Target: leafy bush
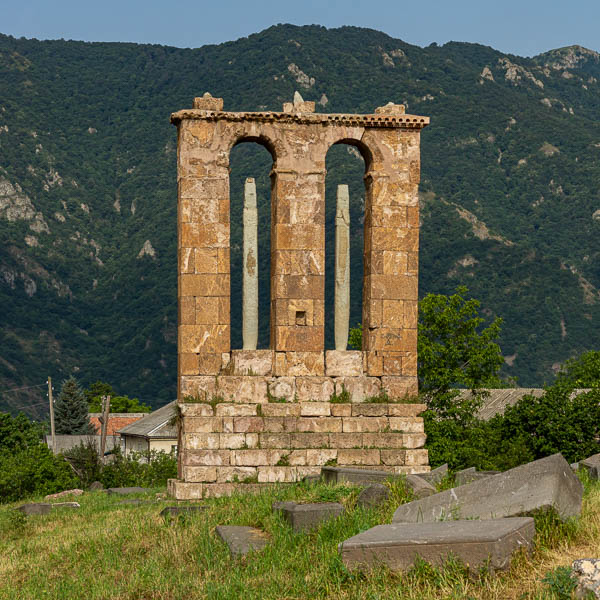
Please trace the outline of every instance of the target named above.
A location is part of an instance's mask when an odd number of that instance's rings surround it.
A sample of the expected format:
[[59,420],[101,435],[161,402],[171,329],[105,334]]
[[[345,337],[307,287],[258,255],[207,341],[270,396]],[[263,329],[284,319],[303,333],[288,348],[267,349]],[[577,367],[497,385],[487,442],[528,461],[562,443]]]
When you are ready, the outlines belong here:
[[89,487],[94,481],[100,480],[103,466],[98,452],[98,448],[93,438],[89,438],[86,442],[82,442],[78,445],[63,452],[64,459],[69,463],[81,482],[81,486],[85,488]]
[[71,468],[61,456],[55,456],[44,444],[39,444],[14,453],[4,453],[0,455],[0,502],[9,502],[18,500],[26,497],[44,495],[76,487],[80,484],[78,479]]
[[139,486],[152,487],[165,487],[168,479],[177,477],[177,460],[173,452],[169,453],[153,450],[149,452],[133,453],[126,458],[118,449],[114,455],[112,462],[104,466],[99,480],[107,487]]

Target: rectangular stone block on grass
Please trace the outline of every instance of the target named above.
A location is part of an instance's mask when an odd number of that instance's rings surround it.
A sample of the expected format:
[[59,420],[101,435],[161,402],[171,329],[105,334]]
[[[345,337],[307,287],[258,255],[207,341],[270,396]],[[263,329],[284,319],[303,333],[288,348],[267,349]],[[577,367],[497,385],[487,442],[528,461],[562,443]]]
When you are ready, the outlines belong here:
[[392,570],[399,571],[411,568],[418,557],[435,566],[441,566],[452,556],[459,558],[473,573],[484,566],[492,571],[508,569],[512,554],[521,548],[529,549],[535,533],[534,519],[530,517],[516,517],[495,520],[471,521],[450,521],[431,523],[395,523],[377,526],[344,541],[338,547],[343,563],[349,568],[361,568],[366,569],[385,565]]
[[227,545],[232,555],[237,556],[242,556],[252,551],[260,551],[267,545],[269,541],[265,532],[255,528],[244,526],[223,526],[221,525],[216,527],[216,533]]
[[284,518],[292,527],[295,532],[308,531],[317,527],[323,522],[339,516],[345,511],[344,507],[338,503],[320,503],[300,504],[293,502],[282,502],[273,504],[273,510],[280,511]]
[[381,470],[362,469],[347,467],[340,467],[326,466],[322,468],[322,477],[325,482],[334,484],[343,483],[365,484],[376,483],[380,483],[394,477],[393,473]]
[[492,519],[523,515],[540,510],[555,509],[562,520],[580,515],[583,490],[581,482],[572,472],[569,465],[559,453],[478,481],[438,493],[431,496],[402,505],[394,513],[393,522],[425,523],[451,519]]

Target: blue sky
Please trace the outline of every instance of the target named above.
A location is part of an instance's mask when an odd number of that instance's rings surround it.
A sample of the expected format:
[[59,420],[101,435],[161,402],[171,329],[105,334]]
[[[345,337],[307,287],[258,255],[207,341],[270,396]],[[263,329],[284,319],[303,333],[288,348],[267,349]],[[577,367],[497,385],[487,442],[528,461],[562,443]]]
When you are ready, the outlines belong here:
[[259,31],[277,23],[318,24],[331,28],[346,25],[363,26],[383,31],[394,37],[422,46],[435,42],[441,44],[451,40],[483,43],[502,51],[525,56],[529,56],[554,48],[575,44],[600,51],[600,0],[573,0],[569,3],[550,0],[422,0],[407,3],[396,0],[297,0],[293,2],[265,0],[119,0],[0,0],[0,32],[18,37],[35,37],[39,39],[70,39],[90,41],[123,41],[164,44],[180,47],[197,47],[236,39]]

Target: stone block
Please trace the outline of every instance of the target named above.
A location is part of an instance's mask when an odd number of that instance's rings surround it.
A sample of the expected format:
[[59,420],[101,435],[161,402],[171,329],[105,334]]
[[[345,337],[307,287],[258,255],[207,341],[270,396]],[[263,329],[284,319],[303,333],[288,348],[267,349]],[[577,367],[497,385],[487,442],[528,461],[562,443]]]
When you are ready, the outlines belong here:
[[288,402],[293,402],[296,394],[295,377],[276,377],[267,379],[268,397],[279,400],[284,399]]
[[298,403],[286,403],[278,402],[276,403],[269,403],[261,406],[261,412],[264,417],[296,417],[301,415],[301,405]]
[[217,483],[243,482],[249,479],[254,479],[257,474],[257,467],[237,466],[231,466],[229,467],[217,467]]
[[216,533],[227,545],[230,551],[233,556],[243,556],[252,551],[258,552],[268,545],[269,541],[266,533],[262,530],[246,526],[226,526],[220,525],[216,527]]
[[429,462],[427,449],[407,449],[405,452],[404,464],[408,466],[428,466]]
[[365,432],[381,432],[389,428],[390,424],[387,417],[342,417],[343,428],[343,432],[347,433],[358,432],[360,433]]
[[180,399],[190,396],[196,399],[207,401],[211,399],[216,394],[216,377],[212,376],[180,376]]
[[44,498],[46,500],[51,500],[65,497],[66,496],[79,496],[84,494],[84,490],[77,488],[73,489],[67,490],[53,494],[46,495]]
[[330,433],[328,447],[334,449],[340,449],[361,448],[364,446],[363,441],[363,435],[359,433]]
[[166,507],[160,512],[160,516],[164,518],[170,517],[185,516],[194,516],[203,514],[207,509],[209,507],[202,505],[196,505],[194,506],[172,506]]
[[331,432],[334,433],[338,433],[342,431],[342,418],[336,417],[299,417],[297,423],[297,432],[301,433],[304,432],[327,433]]
[[[200,466],[225,466],[230,464],[230,457],[231,453],[227,450],[183,450],[181,453],[181,461],[184,466],[189,466],[193,467]],[[225,436],[229,434],[221,434]]]
[[382,452],[386,449],[399,449],[406,448],[406,434],[396,433],[364,433],[362,437],[362,445],[366,448],[380,448]]
[[267,384],[265,377],[257,376],[230,376],[222,375],[217,378],[216,391],[217,395],[228,401],[238,403],[268,403]]
[[384,484],[372,483],[362,490],[357,499],[357,505],[363,508],[372,508],[377,507],[387,502],[390,496],[390,488]]
[[509,569],[512,553],[522,548],[529,549],[535,534],[534,520],[528,516],[502,519],[478,521],[451,521],[413,524],[399,523],[380,525],[359,534],[341,543],[338,548],[345,566],[349,568],[371,568],[383,565],[394,571],[402,571],[411,568],[418,557],[435,566],[442,566],[452,556],[457,557],[475,574],[480,568],[487,567],[492,571]]
[[[322,327],[312,326],[276,326],[272,329],[274,337],[274,342],[275,350],[279,352],[285,351],[290,352],[294,351],[308,353],[319,353],[319,349],[323,347],[324,343],[324,333]],[[288,369],[285,375],[291,375],[293,372]]]
[[287,466],[259,466],[257,470],[258,472],[258,483],[273,483],[292,482],[297,481],[297,467]]
[[306,457],[306,464],[310,466],[322,466],[333,460],[337,460],[338,454],[338,449],[305,449]]
[[[72,502],[66,501],[68,502],[63,502],[53,503],[52,505],[52,509],[77,509],[81,508],[81,505],[77,502]],[[151,502],[153,501],[148,501],[138,500],[140,503],[145,502]]]
[[90,485],[89,490],[91,492],[100,491],[104,489],[104,485],[99,481],[95,481]]
[[195,500],[202,499],[203,495],[203,483],[189,483],[172,479],[168,481],[168,494],[178,500]]
[[418,382],[416,376],[408,376],[398,377],[385,375],[381,379],[381,386],[388,394],[391,399],[399,399],[407,397],[416,397],[418,393]]
[[200,483],[207,482],[215,482],[217,478],[217,468],[214,466],[183,466],[183,478],[187,483],[200,482]]
[[49,514],[52,508],[52,503],[28,503],[20,506],[15,509],[19,511],[26,515],[42,515]]
[[277,376],[302,377],[311,376],[323,376],[325,371],[324,366],[324,352],[315,351],[309,352],[287,351],[289,352],[275,352],[275,359],[274,374]]
[[220,417],[185,417],[183,420],[183,434],[196,433],[218,433],[223,431],[223,419]]
[[417,475],[411,474],[407,474],[405,477],[405,481],[407,486],[412,493],[414,498],[418,499],[430,496],[436,493],[435,487]]
[[600,452],[587,458],[579,462],[579,468],[582,468],[588,471],[588,473],[592,479],[599,479],[600,469]]
[[233,417],[233,433],[256,433],[264,431],[264,418],[256,416],[258,417]]
[[363,357],[361,351],[342,351],[330,350],[325,352],[325,372],[327,376],[337,377],[338,376],[363,376]]
[[291,447],[290,436],[292,435],[288,433],[270,433],[264,432],[259,434],[259,443],[261,448],[274,449],[286,449]]
[[298,377],[296,380],[296,395],[299,402],[328,402],[335,390],[333,380],[327,377]]
[[381,388],[381,383],[378,377],[372,377],[363,376],[359,377],[339,377],[335,379],[336,394],[341,394],[344,389],[350,394],[351,402],[356,403],[363,402],[367,398],[379,395]]
[[306,417],[319,416],[331,416],[331,404],[328,402],[303,402],[299,404],[300,408],[300,416]]
[[329,447],[329,433],[311,432],[301,432],[299,433],[294,433],[290,434],[290,447],[294,449],[325,448]]
[[297,417],[264,417],[264,432],[278,433],[293,432],[297,431]]
[[389,416],[402,417],[410,417],[417,416],[425,411],[427,408],[426,404],[413,404],[396,403],[388,405],[388,412]]
[[272,350],[231,350],[232,375],[265,376],[269,376],[272,374],[273,354]]
[[229,417],[238,416],[257,416],[257,404],[246,404],[224,403],[218,403],[215,408],[216,416],[225,416]]
[[274,509],[281,512],[282,516],[291,526],[294,532],[309,531],[318,527],[324,522],[337,517],[344,513],[344,507],[338,503],[322,503],[300,504],[293,502],[286,502]]
[[213,111],[222,111],[223,109],[224,102],[222,98],[218,98],[212,97],[210,93],[206,92],[202,97],[198,97],[194,98],[193,104],[193,108],[195,109]]
[[572,472],[568,464],[559,453],[482,480],[435,494],[429,497],[414,501],[399,507],[394,514],[393,522],[427,523],[450,518],[471,519],[493,519],[526,514],[536,511],[554,508],[562,520],[580,515],[583,490],[581,482]]
[[388,404],[378,403],[361,403],[357,404],[352,404],[352,416],[376,417],[388,416],[389,411]]
[[262,466],[275,465],[283,456],[287,454],[287,451],[282,449],[271,450],[263,449],[242,449],[233,451],[232,454],[231,461],[233,465],[246,466]]
[[183,445],[185,450],[199,450],[220,449],[220,436],[224,434],[214,433],[188,433],[183,435]]
[[448,464],[444,462],[444,464],[432,470],[427,473],[423,473],[418,476],[434,486],[440,483],[448,474]]
[[340,465],[364,465],[371,466],[380,464],[380,449],[339,449],[337,458]]
[[246,446],[246,433],[223,433],[219,435],[219,443],[218,447],[225,449],[237,449],[242,448]]
[[321,467],[317,466],[297,466],[297,481],[304,481],[315,482],[320,481],[321,477]]
[[214,414],[214,409],[210,404],[198,402],[199,403],[179,403],[178,405],[180,409],[181,415],[184,417],[212,417]]
[[346,417],[351,416],[352,412],[352,405],[349,403],[331,403],[331,416],[342,417]]
[[350,483],[364,485],[375,483],[381,483],[389,479],[394,477],[393,473],[381,470],[362,469],[347,467],[334,467],[326,466],[322,468],[322,476],[325,482],[334,484],[345,483]]
[[497,475],[500,471],[477,471],[475,467],[464,469],[456,472],[455,477],[455,485],[460,486],[489,477],[493,475]]
[[424,423],[422,417],[389,417],[389,427],[394,431],[398,431],[406,433],[424,433]]

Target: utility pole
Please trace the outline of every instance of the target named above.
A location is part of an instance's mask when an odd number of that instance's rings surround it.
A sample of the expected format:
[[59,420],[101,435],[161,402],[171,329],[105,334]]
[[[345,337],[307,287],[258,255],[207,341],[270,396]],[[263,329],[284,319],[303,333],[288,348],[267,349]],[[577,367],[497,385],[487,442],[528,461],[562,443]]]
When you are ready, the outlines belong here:
[[47,379],[48,387],[49,408],[50,414],[51,440],[52,450],[55,455],[56,453],[56,441],[55,434],[54,411],[53,405],[52,386],[51,378],[49,375]]
[[110,408],[110,404],[111,396],[104,396],[102,406],[103,409],[101,419],[101,439],[100,454],[100,458],[103,463],[104,457],[105,448]]

